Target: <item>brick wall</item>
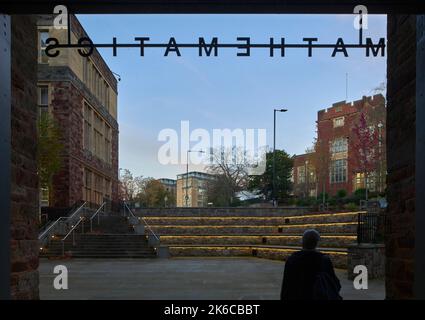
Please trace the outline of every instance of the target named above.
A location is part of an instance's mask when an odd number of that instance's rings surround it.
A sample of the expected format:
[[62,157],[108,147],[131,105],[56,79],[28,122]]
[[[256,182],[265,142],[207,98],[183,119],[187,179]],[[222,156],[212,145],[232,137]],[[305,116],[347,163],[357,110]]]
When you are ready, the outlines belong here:
[[388,77],[387,100],[387,159],[388,175],[387,179],[388,187],[387,197],[389,205],[388,210],[388,224],[386,234],[386,294],[388,299],[413,298],[414,267],[415,219],[415,156],[416,118],[416,16],[402,15],[388,15],[388,54],[387,73]]
[[[356,157],[353,153],[356,151],[354,147],[355,137],[352,131],[353,127],[359,121],[360,113],[365,113],[367,118],[371,114],[373,108],[385,108],[385,98],[381,95],[377,95],[370,97],[365,96],[361,99],[348,104],[344,101],[333,104],[332,107],[326,110],[320,110],[318,113],[318,139],[325,142],[325,146],[337,138],[343,137],[348,138],[347,181],[340,183],[330,183],[329,177],[326,182],[326,192],[334,196],[339,190],[344,189],[349,194],[355,191],[353,181],[355,173],[361,171],[357,162]],[[344,116],[344,125],[340,127],[333,127],[333,119]],[[319,180],[319,194],[321,191],[323,182]],[[382,137],[385,141],[385,129],[381,131]],[[383,115],[385,115],[385,109],[382,109]]]
[[38,299],[39,295],[38,288],[38,243],[37,239],[38,231],[38,178],[36,172],[36,145],[33,140],[36,135],[36,121],[37,99],[36,85],[37,81],[37,41],[35,19],[30,16],[12,16],[12,87],[11,146],[12,150],[11,161],[11,293],[13,299]]

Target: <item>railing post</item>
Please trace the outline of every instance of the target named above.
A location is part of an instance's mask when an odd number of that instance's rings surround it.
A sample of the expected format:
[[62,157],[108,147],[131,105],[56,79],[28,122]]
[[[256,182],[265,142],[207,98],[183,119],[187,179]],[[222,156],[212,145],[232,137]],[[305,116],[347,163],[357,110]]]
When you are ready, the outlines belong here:
[[358,219],[357,234],[357,241],[359,245],[361,242],[361,213],[358,213]]
[[72,232],[73,236],[73,246],[75,246],[75,228]]
[[62,240],[62,256],[66,255],[64,253],[65,248],[64,241],[64,240]]

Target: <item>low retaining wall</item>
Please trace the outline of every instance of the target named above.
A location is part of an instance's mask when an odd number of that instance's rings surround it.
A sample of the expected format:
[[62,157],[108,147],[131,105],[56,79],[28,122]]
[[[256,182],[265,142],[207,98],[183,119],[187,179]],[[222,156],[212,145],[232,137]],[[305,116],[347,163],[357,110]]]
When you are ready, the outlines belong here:
[[[173,235],[161,235],[161,244],[168,245],[269,245],[292,246],[302,246],[302,235],[287,236],[283,235],[282,236],[274,235],[269,236],[265,235],[220,235],[216,236],[202,235],[189,235],[185,236]],[[349,245],[355,243],[357,238],[356,236],[348,236],[342,235],[340,236],[321,236],[320,247],[346,248]]]
[[348,234],[346,233],[352,234],[356,233],[357,227],[357,222],[348,222],[346,223],[316,224],[298,225],[266,226],[188,226],[176,226],[150,225],[156,234],[165,235],[211,235],[252,234],[302,234],[307,228],[315,228],[319,233]]
[[345,213],[340,213],[299,215],[283,217],[270,217],[248,216],[208,217],[204,216],[180,217],[170,216],[164,217],[160,216],[151,216],[145,217],[145,219],[149,225],[224,225],[274,225],[276,226],[288,224],[299,224],[337,222],[357,222],[358,216],[358,212],[347,212]]
[[[169,246],[170,257],[191,257],[195,256],[202,257],[255,257],[268,259],[285,261],[293,252],[297,251],[297,249],[287,249],[251,247],[234,247],[230,246],[226,247],[215,246],[194,247],[186,246],[188,247],[180,246]],[[328,254],[336,268],[347,268],[347,254],[344,252],[329,252]]]
[[384,278],[385,274],[385,246],[382,244],[353,244],[348,247],[348,279],[352,280],[357,276],[353,272],[356,265],[363,265],[367,267],[368,275],[368,279]]

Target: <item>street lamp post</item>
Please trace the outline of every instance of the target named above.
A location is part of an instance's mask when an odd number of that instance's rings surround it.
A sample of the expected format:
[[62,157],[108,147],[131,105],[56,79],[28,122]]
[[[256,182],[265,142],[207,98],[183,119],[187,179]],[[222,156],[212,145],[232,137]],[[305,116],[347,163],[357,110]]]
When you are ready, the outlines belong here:
[[188,193],[188,172],[189,164],[189,153],[194,152],[205,153],[204,151],[200,150],[187,150],[186,168],[186,189],[185,202],[185,206],[188,207],[188,198],[189,200]]
[[275,207],[277,206],[276,191],[276,168],[275,161],[276,141],[276,112],[287,112],[287,109],[274,109],[274,120],[273,139],[273,190],[272,194],[273,198],[273,206]]

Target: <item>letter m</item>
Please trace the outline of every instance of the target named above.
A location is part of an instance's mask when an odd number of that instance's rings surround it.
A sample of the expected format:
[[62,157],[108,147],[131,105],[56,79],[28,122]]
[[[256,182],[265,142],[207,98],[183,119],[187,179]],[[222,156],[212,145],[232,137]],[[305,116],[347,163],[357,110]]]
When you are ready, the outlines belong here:
[[385,49],[385,38],[380,38],[379,43],[376,45],[374,45],[371,39],[372,38],[366,38],[366,56],[369,57],[370,55],[370,50],[372,50],[372,53],[375,58],[378,55],[379,51],[380,49],[381,51],[381,56],[384,57]]
[[217,46],[218,42],[218,38],[216,37],[213,38],[211,42],[212,43],[208,45],[205,43],[205,39],[202,37],[200,37],[199,40],[199,56],[201,56],[203,55],[202,51],[204,50],[207,56],[210,56],[213,49],[214,49],[214,56],[217,56],[218,54],[218,48]]

